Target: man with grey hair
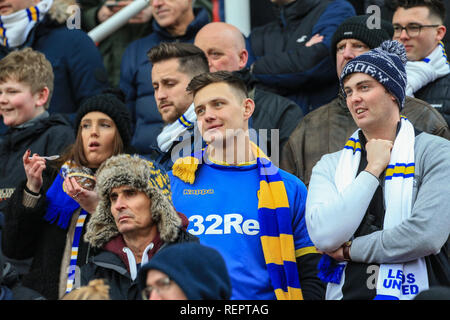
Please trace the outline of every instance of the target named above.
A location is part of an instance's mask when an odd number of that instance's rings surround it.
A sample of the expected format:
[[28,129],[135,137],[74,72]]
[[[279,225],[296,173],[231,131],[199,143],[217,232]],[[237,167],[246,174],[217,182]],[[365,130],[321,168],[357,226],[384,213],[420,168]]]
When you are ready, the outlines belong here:
[[169,179],[166,173],[156,168],[154,164],[137,156],[122,155],[112,157],[103,163],[96,174],[99,203],[87,226],[85,240],[94,248],[99,250],[98,254],[91,258],[88,264],[81,268],[81,285],[86,285],[90,280],[100,278],[106,279],[110,287],[110,295],[112,300],[134,300],[139,298],[140,294],[136,279],[138,270],[141,265],[149,261],[155,253],[172,243],[199,241],[195,237],[186,232],[188,221],[184,215],[175,211],[172,203]]

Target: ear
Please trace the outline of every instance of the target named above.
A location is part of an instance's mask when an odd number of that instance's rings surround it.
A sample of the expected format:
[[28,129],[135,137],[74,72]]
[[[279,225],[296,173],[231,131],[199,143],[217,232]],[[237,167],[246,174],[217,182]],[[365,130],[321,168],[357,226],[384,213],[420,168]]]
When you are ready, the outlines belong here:
[[437,28],[436,40],[439,42],[440,40],[441,42],[444,37],[446,33],[446,28],[444,25],[442,25],[438,27]]
[[253,100],[249,98],[246,98],[243,103],[244,113],[244,119],[247,120],[250,118],[253,113],[255,108],[255,104]]
[[246,49],[242,49],[240,53],[239,54],[239,70],[245,67],[247,63],[248,59],[248,51]]
[[36,102],[36,106],[40,107],[44,106],[47,102],[49,97],[50,92],[48,87],[45,87],[43,88],[35,94],[36,99],[37,98]]

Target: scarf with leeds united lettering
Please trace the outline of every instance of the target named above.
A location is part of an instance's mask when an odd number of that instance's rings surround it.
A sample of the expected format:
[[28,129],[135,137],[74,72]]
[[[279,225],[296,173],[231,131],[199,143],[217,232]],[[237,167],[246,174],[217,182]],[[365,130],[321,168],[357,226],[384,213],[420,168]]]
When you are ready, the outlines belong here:
[[0,16],[0,39],[3,46],[10,48],[16,48],[23,44],[26,40],[30,31],[31,31],[37,22],[42,21],[45,15],[53,4],[53,0],[41,0],[37,5],[18,11],[8,15],[4,15]]
[[[407,118],[402,116],[400,130],[395,140],[389,164],[386,170],[384,194],[386,207],[383,229],[386,230],[397,226],[410,217],[411,212],[414,172],[414,143],[415,139],[414,128]],[[404,263],[392,264],[381,264],[378,275],[377,284],[377,294],[374,300],[402,300],[411,299],[421,291],[428,289],[428,277],[424,257],[416,260]],[[355,179],[361,156],[361,148],[358,137],[359,128],[348,141],[342,153],[336,171],[335,182],[340,193]],[[341,276],[345,268],[346,263],[330,263],[331,258],[325,255],[319,266],[319,277],[328,276],[325,280],[330,283],[327,288],[327,295],[329,294],[328,290],[342,290],[343,280]],[[329,270],[325,269],[331,266]]]
[[[293,234],[288,199],[284,183],[278,172],[278,168],[274,166],[268,157],[251,141],[252,152],[257,159],[257,165],[259,174],[260,188],[258,192],[258,215],[260,227],[260,236],[264,257],[275,294],[278,300],[303,300],[302,291],[300,285],[296,262]],[[181,158],[176,161],[173,166],[173,174],[185,182],[192,184],[194,183],[196,170],[203,157],[205,149],[200,152],[193,153],[190,157]]]

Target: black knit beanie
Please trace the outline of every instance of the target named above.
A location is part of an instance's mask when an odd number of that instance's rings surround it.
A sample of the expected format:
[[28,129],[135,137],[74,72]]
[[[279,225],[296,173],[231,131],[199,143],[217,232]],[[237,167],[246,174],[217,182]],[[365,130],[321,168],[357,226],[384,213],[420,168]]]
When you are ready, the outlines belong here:
[[189,300],[226,300],[230,299],[231,293],[231,283],[224,259],[218,251],[212,248],[193,242],[183,243],[170,245],[165,248],[160,250],[150,261],[141,268],[138,277],[139,286],[142,291],[146,286],[147,271],[155,269],[168,275],[182,290]]
[[87,113],[97,111],[108,115],[114,122],[117,127],[125,147],[127,147],[131,140],[131,116],[127,107],[121,99],[122,97],[119,91],[108,90],[104,93],[99,94],[86,99],[79,108],[75,119],[75,134],[77,134],[81,120]]
[[360,15],[358,16],[354,16],[347,19],[338,27],[332,38],[331,47],[332,61],[336,62],[336,47],[337,43],[344,39],[356,39],[361,41],[367,45],[371,49],[375,48],[381,45],[382,42],[386,40],[391,40],[394,32],[392,24],[385,20],[380,19],[380,28],[371,28],[370,25],[372,21],[371,19],[368,26],[367,22],[371,15]]

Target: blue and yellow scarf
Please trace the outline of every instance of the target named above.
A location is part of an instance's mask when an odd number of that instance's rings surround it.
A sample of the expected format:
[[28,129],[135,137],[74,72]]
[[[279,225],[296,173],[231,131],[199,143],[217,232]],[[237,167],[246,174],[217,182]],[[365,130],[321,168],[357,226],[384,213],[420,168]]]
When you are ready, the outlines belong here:
[[[260,188],[258,192],[258,215],[260,226],[260,236],[264,257],[275,294],[278,300],[302,300],[303,298],[297,268],[293,235],[291,221],[292,219],[289,208],[289,203],[284,183],[278,171],[277,167],[273,165],[269,158],[253,143],[251,143],[252,151],[257,159],[257,164],[259,175],[259,180]],[[173,175],[188,183],[193,184],[195,180],[195,173],[204,156],[205,149],[194,153],[190,156],[178,159],[173,166]]]

